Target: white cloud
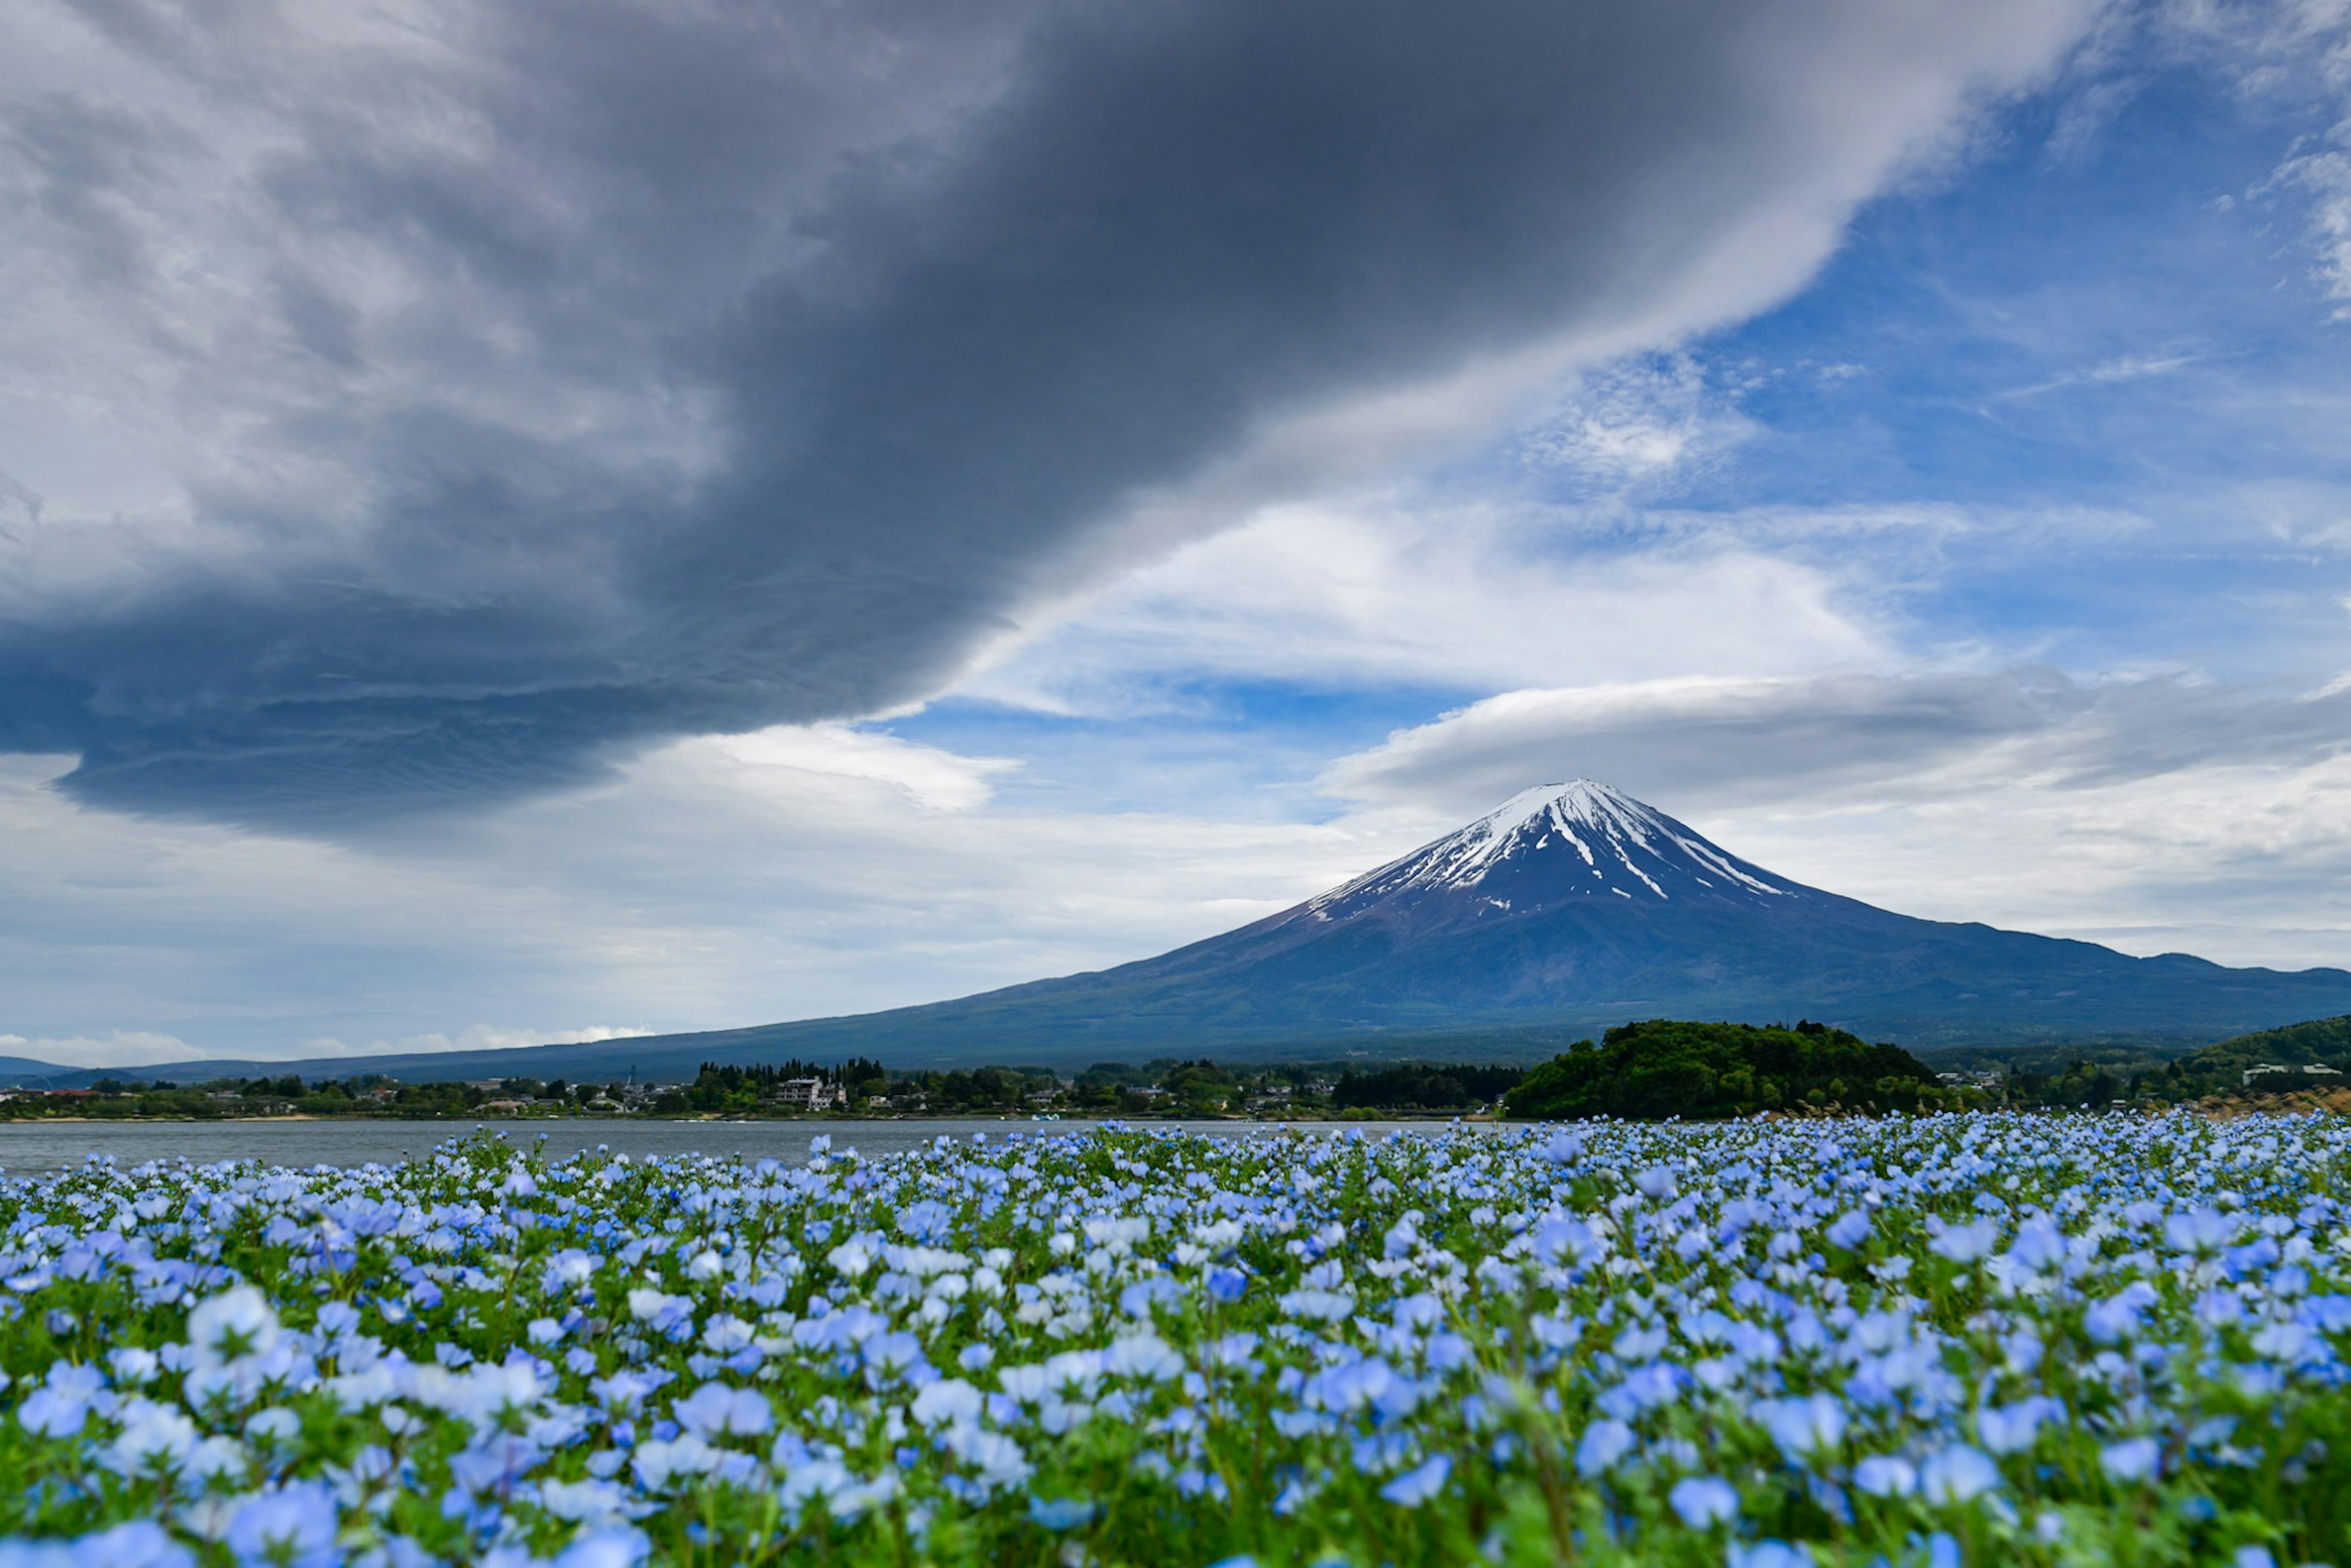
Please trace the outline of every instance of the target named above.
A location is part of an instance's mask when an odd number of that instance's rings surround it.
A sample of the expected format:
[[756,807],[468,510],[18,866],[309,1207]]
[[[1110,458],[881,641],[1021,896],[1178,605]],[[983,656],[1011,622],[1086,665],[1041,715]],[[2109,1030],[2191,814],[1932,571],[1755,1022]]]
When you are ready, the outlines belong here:
[[1740,543],[1729,529],[1646,538],[1637,551],[1590,538],[1603,524],[1560,508],[1389,501],[1344,506],[1301,505],[1268,509],[1241,528],[1186,547],[1080,606],[958,685],[958,693],[1057,711],[1113,711],[1167,681],[1208,676],[1494,687],[1556,681],[1563,673],[1595,680],[1651,679],[1713,666],[1782,674],[1878,662],[1886,643],[1872,603],[1832,570]]
[[2333,317],[2338,321],[2351,320],[2351,117],[2334,127],[2327,146],[2299,153],[2283,163],[2276,172],[2276,183],[2300,187],[2310,198],[2308,223],[2317,256],[2317,268],[2330,298],[2338,302]]
[[1667,475],[1681,477],[1717,460],[1755,433],[1755,425],[1708,389],[1701,368],[1687,352],[1663,356],[1643,355],[1601,366],[1584,373],[1557,408],[1531,423],[1516,442],[1520,456],[1529,465],[1565,474],[1591,487],[1614,491]]
[[2210,355],[2182,353],[2153,356],[2124,356],[1999,394],[2004,399],[2016,400],[2035,397],[2047,392],[2084,385],[2107,385],[2147,380],[2169,374],[2205,361]]
[[885,782],[901,789],[916,803],[931,810],[964,811],[984,805],[990,798],[989,776],[1019,767],[1018,758],[970,758],[908,742],[894,736],[836,723],[778,727],[738,736],[716,737],[707,743],[727,757],[745,763]]
[[[1386,847],[1360,825],[1227,821],[1196,815],[1011,812],[957,795],[956,779],[985,779],[995,764],[886,737],[834,737],[772,754],[857,764],[846,768],[786,765],[724,737],[677,743],[637,759],[604,783],[468,821],[436,822],[365,844],[333,845],[225,827],[129,818],[78,806],[46,785],[60,759],[0,761],[0,830],[14,894],[0,909],[0,1027],[30,1042],[96,1038],[76,1061],[115,1066],[109,1033],[177,1037],[186,1053],[256,1059],[479,1048],[749,1024],[904,1005],[1142,956],[1272,912],[1351,873]],[[479,1020],[582,1018],[623,1024],[545,1030]]]
[[2176,0],[2153,11],[2158,34],[2186,57],[2221,71],[2249,100],[2330,115],[2334,122],[2322,132],[2301,139],[2267,178],[2248,193],[2258,198],[2297,193],[2308,204],[2302,216],[2314,276],[2337,306],[2335,319],[2351,319],[2351,9],[2337,0],[2287,0],[2264,5],[2227,5],[2202,0]]
[[2138,954],[2184,950],[2220,962],[2282,967],[2351,967],[2351,759],[2338,758],[2301,765],[2234,766],[2220,761],[2082,789],[2001,768],[1995,756],[1871,801],[1855,799],[1695,814],[1697,824],[1750,858],[1807,882],[1917,915],[1988,923],[2102,942]]
[[150,1066],[196,1059],[207,1054],[176,1037],[150,1031],[117,1030],[103,1038],[86,1036],[28,1039],[20,1035],[0,1033],[0,1055],[20,1057],[64,1067],[94,1068]]

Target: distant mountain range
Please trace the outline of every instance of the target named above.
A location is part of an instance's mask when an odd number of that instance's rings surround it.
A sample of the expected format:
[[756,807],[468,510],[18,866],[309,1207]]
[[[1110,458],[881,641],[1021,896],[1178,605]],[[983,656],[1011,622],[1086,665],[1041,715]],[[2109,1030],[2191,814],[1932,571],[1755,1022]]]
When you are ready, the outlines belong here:
[[[1906,916],[1783,878],[1733,855],[1662,811],[1602,784],[1583,780],[1527,790],[1456,832],[1306,903],[1244,927],[1136,963],[925,1006],[723,1031],[526,1049],[282,1063],[194,1062],[133,1071],[183,1081],[262,1071],[337,1076],[372,1071],[402,1078],[691,1076],[698,1062],[873,1057],[893,1067],[1006,1064],[1071,1065],[1165,1056],[1251,1059],[1376,1055],[1547,1057],[1571,1040],[1634,1019],[1665,1017],[1763,1022],[1812,1019],[1911,1049],[2123,1040],[2183,1051],[2230,1035],[2351,1010],[2351,971],[2230,968],[2181,954],[2137,958],[2095,944]],[[27,1064],[57,1082],[90,1078]]]

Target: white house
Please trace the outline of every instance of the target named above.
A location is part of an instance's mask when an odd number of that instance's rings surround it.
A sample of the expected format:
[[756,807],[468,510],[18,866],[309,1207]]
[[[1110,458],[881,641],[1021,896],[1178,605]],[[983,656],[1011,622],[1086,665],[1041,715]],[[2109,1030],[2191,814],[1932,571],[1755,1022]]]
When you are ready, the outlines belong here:
[[820,1111],[846,1102],[845,1091],[817,1078],[785,1080],[778,1087],[778,1099],[786,1103],[801,1106],[812,1111]]

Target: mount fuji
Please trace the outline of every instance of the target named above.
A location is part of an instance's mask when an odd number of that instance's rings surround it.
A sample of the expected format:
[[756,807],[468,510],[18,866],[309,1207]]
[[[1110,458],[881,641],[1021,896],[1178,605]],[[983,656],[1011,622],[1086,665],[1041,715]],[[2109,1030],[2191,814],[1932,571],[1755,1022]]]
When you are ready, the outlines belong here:
[[1451,834],[1298,906],[1234,931],[1138,964],[947,1003],[973,1024],[1025,1014],[1109,1036],[1182,1026],[1196,1039],[1264,1036],[1476,1036],[1531,1027],[1572,1037],[1645,1016],[1769,1021],[1805,1016],[1914,1047],[2127,1038],[2184,1044],[2237,1031],[2254,1018],[2303,1019],[2351,1010],[2351,972],[2231,969],[2181,954],[2137,958],[2095,944],[1906,916],[1798,883],[1741,859],[1662,811],[1604,784],[1583,779],[1528,789]]
[[[2180,954],[2138,958],[2089,943],[1906,916],[1795,882],[1739,858],[1660,810],[1604,785],[1582,779],[1527,790],[1451,834],[1292,908],[1217,936],[1125,966],[893,1011],[707,1033],[506,1051],[319,1061],[317,1071],[441,1078],[495,1074],[691,1077],[696,1063],[873,1056],[894,1067],[1006,1062],[1062,1065],[1164,1055],[1260,1058],[1373,1054],[1540,1056],[1626,1020],[1660,1016],[1763,1022],[1808,1017],[1911,1048],[2126,1040],[2186,1049],[2227,1036],[2351,1010],[2351,972],[2229,968]],[[214,1076],[235,1064],[194,1061],[158,1070],[186,1080]]]

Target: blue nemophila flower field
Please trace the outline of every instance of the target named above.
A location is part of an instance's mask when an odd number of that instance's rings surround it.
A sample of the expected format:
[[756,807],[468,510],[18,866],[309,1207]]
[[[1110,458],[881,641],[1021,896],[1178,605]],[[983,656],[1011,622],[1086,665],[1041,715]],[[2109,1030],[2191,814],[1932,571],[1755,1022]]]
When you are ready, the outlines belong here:
[[957,1144],[870,1163],[817,1144],[805,1164],[585,1156],[562,1163],[481,1138],[396,1169],[110,1165],[0,1188],[0,1564],[837,1563],[2224,1563],[2244,1568],[2351,1558],[2349,1135],[2336,1120],[1970,1117],[1200,1138],[1127,1130]]

